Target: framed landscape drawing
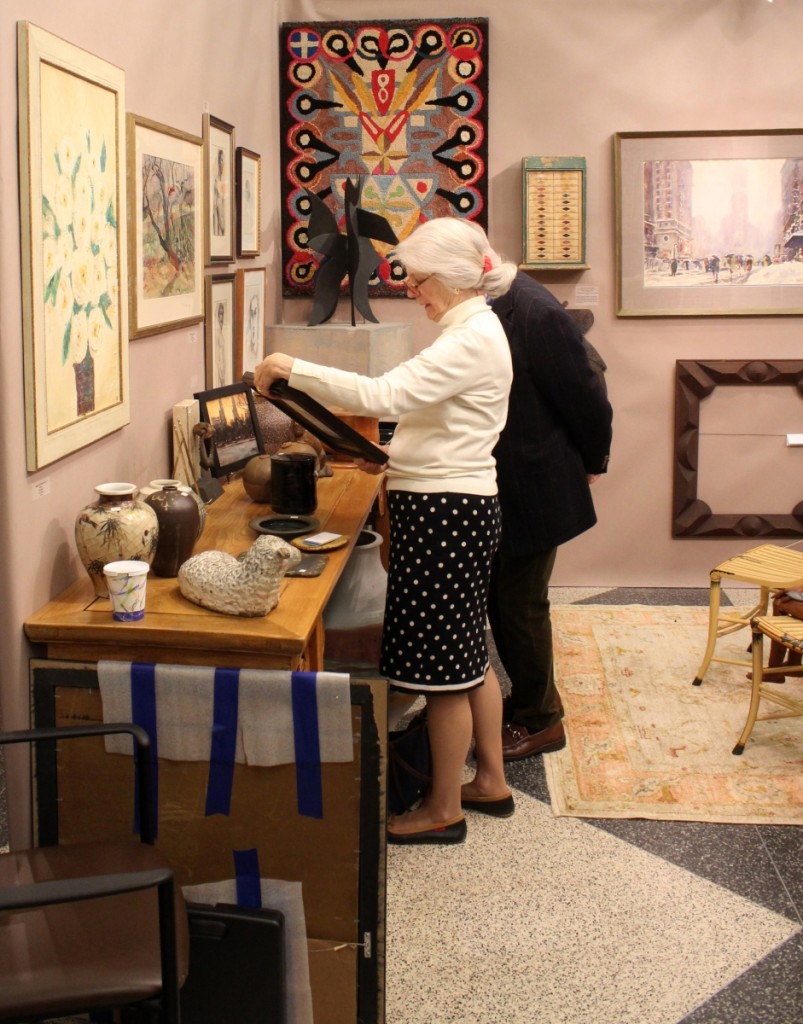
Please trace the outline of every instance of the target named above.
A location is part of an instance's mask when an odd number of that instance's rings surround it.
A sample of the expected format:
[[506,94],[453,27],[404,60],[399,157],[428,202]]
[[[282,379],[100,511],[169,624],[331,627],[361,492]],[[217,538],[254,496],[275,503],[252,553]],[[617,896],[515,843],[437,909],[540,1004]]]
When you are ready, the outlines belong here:
[[213,389],[231,385],[234,380],[234,353],[236,316],[235,273],[206,276],[206,316],[205,337],[206,377],[207,389]]
[[237,320],[235,350],[235,380],[239,381],[245,371],[254,371],[257,365],[264,357],[264,316],[266,277],[266,268],[237,270],[236,290],[237,298]]
[[801,315],[803,311],[803,131],[780,129],[771,131],[619,133],[614,137],[617,217],[617,315],[626,317]]
[[129,217],[128,232],[129,245],[128,264],[130,337],[136,338],[177,328],[203,319],[204,307],[203,271],[204,267],[203,167],[201,138],[128,113],[127,133]]
[[253,257],[260,254],[261,167],[261,159],[259,155],[242,147],[237,147],[236,158],[237,256],[242,257]]
[[206,248],[206,264],[231,263],[235,260],[234,211],[235,152],[233,126],[209,114],[205,114],[203,120],[204,165],[206,176],[205,198]]
[[129,422],[129,387],[127,285],[123,270],[126,252],[125,109],[125,78],[123,70],[27,22],[18,22],[19,149],[26,446],[28,471],[36,470],[99,439]]

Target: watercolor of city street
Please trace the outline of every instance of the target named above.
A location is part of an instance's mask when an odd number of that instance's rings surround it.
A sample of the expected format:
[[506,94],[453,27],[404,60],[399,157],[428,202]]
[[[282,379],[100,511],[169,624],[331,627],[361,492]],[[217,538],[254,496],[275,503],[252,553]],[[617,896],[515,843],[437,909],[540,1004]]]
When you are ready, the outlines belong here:
[[803,134],[790,129],[765,132],[621,133],[615,137],[617,205],[617,284],[620,316],[768,315],[800,315],[803,311]]
[[644,165],[645,217],[644,243],[645,247],[644,280],[645,287],[701,287],[719,285],[803,284],[803,224],[800,209],[800,187],[803,176],[803,160],[744,160],[652,161]]

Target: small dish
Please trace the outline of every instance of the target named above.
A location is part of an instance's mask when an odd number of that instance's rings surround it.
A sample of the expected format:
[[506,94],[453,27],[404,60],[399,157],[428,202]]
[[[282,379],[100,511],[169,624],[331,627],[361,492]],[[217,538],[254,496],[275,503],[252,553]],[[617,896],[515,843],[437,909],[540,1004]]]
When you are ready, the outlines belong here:
[[257,516],[249,522],[249,527],[259,534],[266,534],[278,536],[288,540],[316,531],[320,526],[319,520],[312,517],[306,516],[272,515],[274,516]]

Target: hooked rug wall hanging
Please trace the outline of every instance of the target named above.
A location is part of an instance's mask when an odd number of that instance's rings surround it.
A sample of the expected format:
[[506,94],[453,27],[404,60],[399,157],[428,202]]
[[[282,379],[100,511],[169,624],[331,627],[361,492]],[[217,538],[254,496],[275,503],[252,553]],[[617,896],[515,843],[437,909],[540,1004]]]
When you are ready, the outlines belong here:
[[[360,206],[385,218],[401,241],[419,221],[445,215],[461,216],[487,225],[487,144],[488,18],[464,20],[287,23],[280,28],[283,294],[287,296],[311,295],[321,256],[308,246],[309,190],[327,204],[343,231],[345,182],[361,182]],[[403,267],[384,258],[370,280],[369,296],[405,296]],[[392,247],[378,243],[378,249],[384,256]]]

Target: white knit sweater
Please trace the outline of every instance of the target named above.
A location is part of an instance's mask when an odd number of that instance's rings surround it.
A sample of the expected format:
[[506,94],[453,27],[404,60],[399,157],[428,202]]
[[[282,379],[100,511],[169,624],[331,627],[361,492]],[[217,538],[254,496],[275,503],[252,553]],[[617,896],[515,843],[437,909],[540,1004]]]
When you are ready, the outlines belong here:
[[511,355],[504,330],[483,297],[474,297],[446,311],[440,323],[444,331],[430,347],[376,379],[295,358],[289,383],[324,403],[363,415],[399,418],[390,449],[387,476],[388,488],[425,492],[446,491],[485,495],[496,494],[496,472],[492,451],[506,420],[508,395],[512,379]]

